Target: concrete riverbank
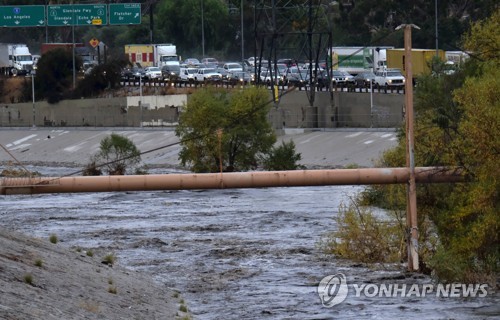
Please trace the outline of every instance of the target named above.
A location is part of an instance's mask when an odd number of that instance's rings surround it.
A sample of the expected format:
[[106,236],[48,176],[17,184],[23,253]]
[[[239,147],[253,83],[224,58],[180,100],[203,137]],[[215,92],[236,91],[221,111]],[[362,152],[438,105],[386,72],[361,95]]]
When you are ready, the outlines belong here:
[[[141,152],[148,152],[141,157],[146,165],[153,167],[180,167],[178,156],[180,146],[173,130],[165,129],[109,128],[61,128],[55,129],[45,128],[0,129],[0,143],[5,149],[0,150],[0,164],[4,165],[17,160],[23,164],[79,166],[88,163],[91,156],[97,152],[101,140],[112,133],[124,135],[133,141]],[[374,161],[386,150],[396,145],[397,139],[395,129],[336,129],[328,131],[305,131],[301,129],[284,129],[285,134],[278,137],[278,142],[293,140],[296,146],[296,150],[302,157],[300,163],[310,169],[315,168],[334,168],[354,165],[362,167],[374,167]]]

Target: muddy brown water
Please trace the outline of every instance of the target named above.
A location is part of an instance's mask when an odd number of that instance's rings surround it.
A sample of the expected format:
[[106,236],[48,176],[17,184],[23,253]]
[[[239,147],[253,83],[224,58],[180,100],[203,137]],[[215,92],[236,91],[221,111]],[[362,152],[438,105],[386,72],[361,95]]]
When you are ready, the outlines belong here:
[[[115,254],[120,265],[149,274],[160,283],[181,290],[195,319],[395,319],[414,316],[425,319],[478,319],[495,318],[500,314],[498,293],[491,293],[481,298],[446,298],[429,295],[425,297],[356,297],[351,287],[346,301],[331,308],[324,308],[317,293],[317,285],[324,276],[345,273],[348,283],[361,285],[386,283],[413,284],[432,284],[434,279],[418,274],[406,274],[403,265],[367,266],[347,262],[323,255],[318,245],[324,235],[336,228],[333,218],[338,212],[338,206],[363,188],[358,186],[315,187],[142,192],[67,194],[1,197],[0,218],[3,226],[35,236],[45,238],[55,233],[63,244],[69,247],[91,248],[97,252]],[[61,169],[45,168],[52,174]]]

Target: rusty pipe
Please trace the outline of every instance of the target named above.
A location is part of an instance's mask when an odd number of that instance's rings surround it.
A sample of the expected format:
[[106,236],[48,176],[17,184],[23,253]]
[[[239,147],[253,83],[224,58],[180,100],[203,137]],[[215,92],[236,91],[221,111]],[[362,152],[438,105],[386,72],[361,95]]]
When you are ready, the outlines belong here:
[[[341,185],[396,184],[404,184],[408,182],[410,172],[408,168],[365,168],[357,169],[311,170],[249,172],[192,174],[194,173],[176,174],[138,175],[118,176],[81,176],[69,177],[1,178],[0,183],[0,195],[25,194],[60,193],[93,192],[133,191],[207,189],[251,188]],[[460,170],[440,167],[419,167],[415,169],[416,183],[443,183],[464,182],[465,178]]]

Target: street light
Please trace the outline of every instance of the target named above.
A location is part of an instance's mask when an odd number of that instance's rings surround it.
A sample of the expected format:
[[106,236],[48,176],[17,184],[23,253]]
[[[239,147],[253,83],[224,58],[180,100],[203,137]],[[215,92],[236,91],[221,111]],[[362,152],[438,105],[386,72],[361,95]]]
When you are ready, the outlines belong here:
[[34,75],[33,70],[31,73],[32,91],[32,110],[33,122],[32,127],[34,128],[36,127],[35,120],[35,101],[34,78],[35,80]]
[[244,27],[243,23],[244,17],[243,4],[243,0],[241,0],[240,7],[241,5],[241,55],[243,71],[244,71],[245,67],[244,48]]
[[140,115],[140,126],[142,129],[143,123],[143,118],[142,101],[142,75],[143,74],[139,73],[139,81],[140,97],[139,101]]

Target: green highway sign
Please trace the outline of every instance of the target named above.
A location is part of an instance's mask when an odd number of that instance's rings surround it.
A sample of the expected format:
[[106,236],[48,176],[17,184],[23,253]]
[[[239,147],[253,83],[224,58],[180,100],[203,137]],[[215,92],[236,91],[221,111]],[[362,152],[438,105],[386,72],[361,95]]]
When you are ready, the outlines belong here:
[[103,25],[107,25],[107,6],[103,4],[85,5],[75,4],[77,5],[47,5],[47,26],[80,26]]
[[45,26],[45,6],[41,5],[27,5],[23,6],[0,6],[0,27],[26,27],[41,26]]
[[109,21],[110,25],[136,24],[141,24],[141,7],[140,3],[125,3],[123,4],[109,4]]

